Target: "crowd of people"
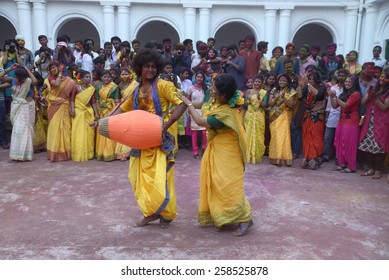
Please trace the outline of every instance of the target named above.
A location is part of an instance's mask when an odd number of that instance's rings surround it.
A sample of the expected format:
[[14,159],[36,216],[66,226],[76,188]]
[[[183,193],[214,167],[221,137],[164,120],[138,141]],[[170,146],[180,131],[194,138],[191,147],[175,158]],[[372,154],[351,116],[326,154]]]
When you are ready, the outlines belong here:
[[[256,44],[253,36],[247,36],[238,43],[215,49],[215,38],[194,43],[190,38],[174,44],[168,37],[161,42],[147,42],[142,49],[139,40],[125,41],[115,36],[101,48],[95,49],[93,39],[72,41],[65,35],[57,37],[55,49],[49,49],[46,35],[37,37],[42,47],[33,53],[25,47],[23,36],[18,35],[13,39],[6,40],[0,56],[0,145],[5,149],[10,149],[9,157],[15,161],[32,161],[34,152],[46,151],[48,160],[54,162],[67,160],[86,161],[95,158],[103,161],[130,160],[129,178],[136,194],[137,200],[144,217],[137,225],[142,226],[159,219],[162,228],[166,228],[176,215],[173,167],[175,156],[181,147],[192,150],[194,159],[202,158],[199,216],[200,224],[214,223],[218,228],[233,222],[241,224],[234,235],[245,235],[252,222],[250,204],[244,196],[243,185],[244,163],[258,164],[266,154],[270,163],[279,166],[292,166],[294,159],[302,157],[301,168],[314,170],[320,168],[321,164],[335,159],[334,172],[355,173],[358,167],[362,170],[361,175],[379,179],[388,163],[389,143],[389,69],[386,61],[381,57],[382,47],[374,46],[372,60],[358,63],[358,51],[352,50],[345,57],[336,53],[337,43],[329,43],[325,52],[320,56],[320,46],[303,44],[298,51],[293,43],[288,43],[285,47],[277,46],[273,49],[271,58],[267,59],[268,43],[261,41]],[[113,115],[140,109],[159,115],[164,121],[162,146],[139,150],[123,145],[96,133],[97,120]],[[229,192],[222,185],[230,175],[234,190],[228,196],[229,203],[220,198],[222,192]],[[5,129],[7,118],[13,123],[10,143]],[[216,162],[217,166],[208,164]]]

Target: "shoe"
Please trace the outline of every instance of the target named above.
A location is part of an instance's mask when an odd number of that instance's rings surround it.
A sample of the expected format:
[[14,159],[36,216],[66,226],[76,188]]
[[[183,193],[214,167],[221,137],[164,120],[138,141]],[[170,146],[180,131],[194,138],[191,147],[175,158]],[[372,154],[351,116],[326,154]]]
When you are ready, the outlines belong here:
[[4,149],[9,149],[10,147],[9,143],[4,143],[0,145],[2,146],[1,147]]
[[192,156],[196,159],[198,159],[199,158],[199,154],[195,154]]
[[325,156],[322,157],[322,162],[329,162],[329,158]]

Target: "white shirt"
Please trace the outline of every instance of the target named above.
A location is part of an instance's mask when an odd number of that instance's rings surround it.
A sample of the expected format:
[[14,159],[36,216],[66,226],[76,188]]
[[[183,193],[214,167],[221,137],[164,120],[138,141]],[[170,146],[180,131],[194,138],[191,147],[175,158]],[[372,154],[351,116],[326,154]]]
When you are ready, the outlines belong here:
[[[328,117],[327,121],[326,126],[330,128],[336,128],[337,125],[339,120],[340,116],[341,107],[339,105],[336,109],[332,107],[330,97],[329,95],[328,98],[327,106],[328,108],[328,103],[330,108]],[[336,97],[340,97],[338,96],[343,92],[343,88],[339,88],[339,86],[337,85],[335,85],[331,87],[331,90],[336,92]]]
[[378,66],[382,68],[385,68],[386,64],[386,60],[381,58],[380,56],[378,59],[377,59],[373,57],[373,58],[366,62],[372,62],[376,65],[374,66]]
[[81,58],[81,56],[75,59],[75,63],[82,69],[91,73],[92,76],[92,70],[94,69],[93,60],[98,57],[98,55],[97,53],[92,51],[93,58],[91,55],[85,53]]

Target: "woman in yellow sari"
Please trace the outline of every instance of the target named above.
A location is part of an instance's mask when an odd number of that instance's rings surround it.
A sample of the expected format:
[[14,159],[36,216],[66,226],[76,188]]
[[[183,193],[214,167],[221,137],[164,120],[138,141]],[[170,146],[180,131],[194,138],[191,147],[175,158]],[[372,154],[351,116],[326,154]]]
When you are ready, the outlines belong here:
[[48,96],[48,120],[47,143],[47,149],[48,159],[53,162],[69,160],[71,157],[71,130],[70,107],[70,96],[75,85],[75,81],[68,77],[63,76],[64,67],[56,61],[51,63],[48,68],[50,75],[47,79],[50,85]]
[[84,70],[79,70],[79,77],[83,83],[75,86],[71,98],[71,111],[72,117],[71,150],[72,160],[81,162],[90,160],[94,158],[95,136],[95,129],[89,126],[90,123],[99,119],[98,111],[96,102],[95,89],[91,84],[91,76],[89,72]]
[[292,87],[291,80],[287,74],[283,74],[278,77],[278,86],[271,92],[269,100],[269,115],[271,139],[269,149],[269,163],[279,166],[292,166],[293,162],[293,158],[291,146],[291,140],[290,127],[293,114],[293,109],[295,105],[297,92]]
[[[137,83],[133,77],[135,74],[131,72],[130,68],[126,67],[125,67],[121,69],[120,77],[121,81],[118,86],[120,91],[121,100],[124,101],[128,96],[130,92],[125,90],[130,86],[131,83]],[[121,161],[125,161],[129,158],[131,150],[131,148],[125,145],[120,143],[116,143],[115,152],[115,159],[117,159]]]
[[245,98],[245,106],[247,109],[244,119],[244,123],[247,134],[247,148],[246,161],[247,163],[256,164],[262,162],[262,158],[265,152],[266,147],[264,142],[265,134],[265,113],[264,109],[266,102],[266,90],[262,89],[263,76],[259,74],[254,79],[253,89],[247,90]]
[[[135,56],[133,64],[135,72],[140,79],[140,84],[133,83],[127,89],[129,97],[114,114],[135,110],[143,110],[158,115],[164,119],[163,130],[164,139],[161,146],[141,150],[131,149],[130,168],[128,176],[130,181],[139,207],[144,217],[136,226],[145,226],[151,222],[156,220],[160,220],[160,228],[164,229],[169,227],[170,223],[174,220],[177,214],[176,207],[176,198],[174,180],[174,158],[173,151],[175,147],[175,140],[170,129],[173,123],[176,122],[186,109],[185,105],[181,101],[173,84],[158,78],[158,73],[162,70],[163,64],[162,58],[158,52],[150,49],[143,49]],[[176,105],[175,110],[170,114],[169,109],[171,105]]]
[[249,227],[253,226],[251,206],[244,193],[244,175],[246,151],[246,136],[243,125],[243,109],[237,106],[244,104],[237,87],[235,79],[229,75],[224,74],[219,76],[215,79],[213,97],[206,96],[202,109],[203,117],[198,114],[190,101],[186,98],[182,96],[183,102],[187,105],[189,112],[197,124],[207,128],[207,141],[208,145],[202,159],[200,174],[200,196],[199,203],[198,218],[200,225],[213,224],[218,228],[228,224],[239,223],[239,227],[234,232],[234,236],[242,236],[246,234]]
[[[119,89],[117,85],[112,81],[111,73],[107,70],[103,71],[101,76],[102,82],[101,88],[97,90],[98,94],[97,94],[99,114],[99,118],[107,117],[115,107],[117,102],[119,101]],[[108,161],[113,161],[115,158],[115,148],[116,142],[99,134],[97,134],[96,139],[96,156],[97,160]]]

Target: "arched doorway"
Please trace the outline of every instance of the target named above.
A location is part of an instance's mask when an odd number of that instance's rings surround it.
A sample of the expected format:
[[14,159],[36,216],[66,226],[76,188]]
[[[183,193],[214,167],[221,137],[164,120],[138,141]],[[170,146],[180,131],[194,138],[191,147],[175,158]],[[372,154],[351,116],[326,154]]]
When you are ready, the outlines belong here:
[[[74,18],[76,19],[71,19],[64,23],[59,29],[56,36],[63,35],[68,35],[73,43],[76,40],[83,40],[87,38],[90,38],[94,40],[95,51],[100,47],[100,37],[97,30],[93,24],[88,21],[84,19],[78,18]],[[56,38],[54,38],[54,42],[56,42]]]
[[173,45],[174,44],[180,41],[179,35],[177,31],[169,24],[165,22],[156,20],[155,21],[151,21],[142,26],[139,30],[136,35],[136,39],[141,42],[141,48],[146,43],[150,41],[154,41],[158,43],[162,43],[163,38],[170,38]]
[[10,39],[14,39],[17,33],[16,29],[14,27],[10,21],[6,18],[2,16],[0,16],[0,27],[1,25],[0,34],[0,49],[3,49],[3,47],[5,40]]
[[321,52],[325,52],[327,44],[335,41],[333,37],[329,31],[324,27],[318,24],[307,24],[300,28],[296,33],[292,41],[293,41],[296,46],[297,51],[303,44],[307,44],[311,46],[313,45],[319,45],[321,49]]
[[225,45],[236,44],[239,48],[238,44],[240,40],[245,38],[247,35],[251,35],[255,37],[254,33],[248,26],[243,23],[237,22],[231,22],[224,25],[218,30],[217,31],[215,35],[215,40],[216,42],[215,47],[219,50],[221,46]]

